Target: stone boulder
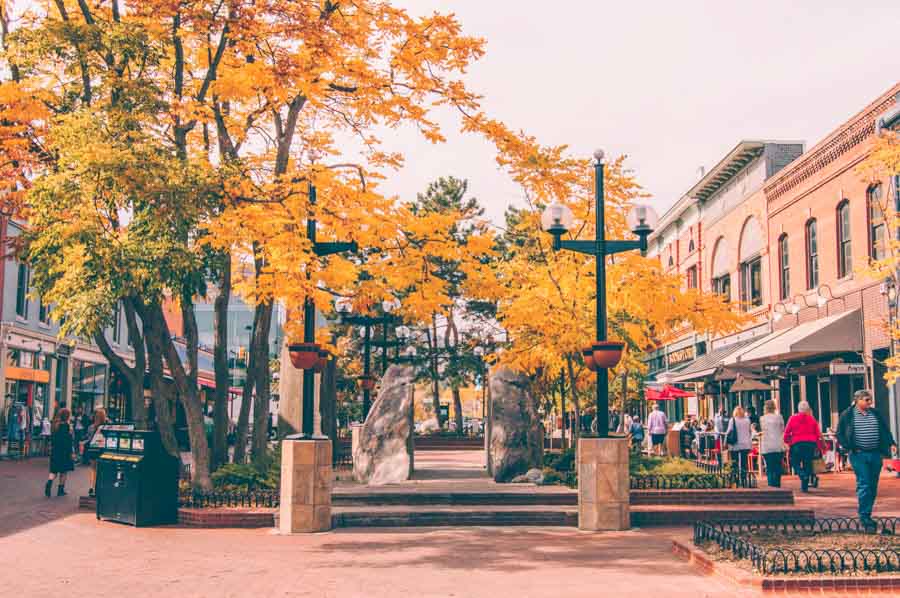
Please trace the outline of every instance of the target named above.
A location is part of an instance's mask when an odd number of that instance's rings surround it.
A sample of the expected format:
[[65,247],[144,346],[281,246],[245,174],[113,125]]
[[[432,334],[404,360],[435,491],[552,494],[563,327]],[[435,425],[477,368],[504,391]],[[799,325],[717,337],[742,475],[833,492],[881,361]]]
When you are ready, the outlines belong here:
[[528,389],[529,385],[527,377],[502,366],[490,376],[491,415],[490,461],[491,469],[490,473],[496,482],[508,482],[520,474],[525,474],[532,469],[540,469],[542,465],[543,443],[543,432],[535,401]]
[[533,468],[528,470],[525,474],[518,475],[511,480],[512,483],[530,483],[539,485],[543,483],[545,477],[541,469]]
[[353,450],[353,475],[358,482],[374,486],[401,482],[410,478],[413,466],[412,451],[413,416],[413,369],[406,365],[391,365],[382,378],[378,394],[363,425],[355,431],[356,435]]

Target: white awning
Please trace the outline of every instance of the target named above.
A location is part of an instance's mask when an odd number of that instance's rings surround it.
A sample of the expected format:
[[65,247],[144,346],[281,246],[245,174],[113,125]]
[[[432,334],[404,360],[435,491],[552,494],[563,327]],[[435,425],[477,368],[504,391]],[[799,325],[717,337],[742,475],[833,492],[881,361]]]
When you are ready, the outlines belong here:
[[777,363],[800,360],[818,355],[847,352],[863,351],[862,318],[860,310],[854,310],[804,323],[794,327],[775,332],[746,348],[728,357],[725,361],[725,366],[757,366],[769,363]]

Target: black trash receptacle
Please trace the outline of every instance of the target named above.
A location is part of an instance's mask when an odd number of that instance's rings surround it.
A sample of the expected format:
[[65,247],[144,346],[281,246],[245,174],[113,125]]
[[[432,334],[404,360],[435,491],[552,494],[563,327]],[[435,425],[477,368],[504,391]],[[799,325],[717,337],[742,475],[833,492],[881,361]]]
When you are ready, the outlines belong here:
[[167,453],[162,445],[158,432],[151,430],[104,430],[105,447],[97,461],[96,504],[96,517],[139,526],[177,523],[178,495],[178,460]]

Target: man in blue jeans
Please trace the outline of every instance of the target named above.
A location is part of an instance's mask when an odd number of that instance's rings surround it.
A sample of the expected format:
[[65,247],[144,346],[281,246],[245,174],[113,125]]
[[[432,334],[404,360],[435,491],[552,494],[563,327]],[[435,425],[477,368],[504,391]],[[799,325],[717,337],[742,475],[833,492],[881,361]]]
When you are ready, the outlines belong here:
[[837,434],[839,443],[849,452],[850,462],[856,477],[859,517],[868,531],[875,531],[876,525],[872,518],[872,510],[876,497],[883,456],[890,456],[897,448],[886,422],[879,412],[873,408],[873,401],[870,391],[861,390],[854,393],[854,404],[842,413],[839,420]]

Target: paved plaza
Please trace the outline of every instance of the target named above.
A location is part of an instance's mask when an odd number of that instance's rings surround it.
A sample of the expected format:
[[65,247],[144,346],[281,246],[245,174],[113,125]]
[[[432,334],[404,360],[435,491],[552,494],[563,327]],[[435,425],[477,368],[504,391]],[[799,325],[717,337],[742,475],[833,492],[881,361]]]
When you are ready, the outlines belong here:
[[[315,535],[280,536],[269,530],[208,530],[176,527],[136,528],[96,520],[92,512],[78,512],[76,494],[86,491],[87,471],[79,467],[72,476],[70,497],[45,499],[41,493],[46,461],[37,459],[21,462],[0,461],[0,550],[15,557],[17,596],[224,596],[322,596],[326,597],[447,596],[499,598],[503,596],[646,596],[689,597],[748,595],[715,578],[705,577],[671,554],[671,537],[685,534],[688,530],[651,528],[618,533],[589,533],[570,528],[496,528],[341,530]],[[421,455],[419,484],[431,487],[466,486],[481,453],[473,452],[455,455]],[[812,504],[820,515],[850,515],[853,509],[852,473],[822,476],[822,487],[810,495],[798,497],[798,504]],[[900,479],[884,477],[877,510],[879,515],[900,515]],[[459,472],[457,481],[431,480],[445,465]]]

